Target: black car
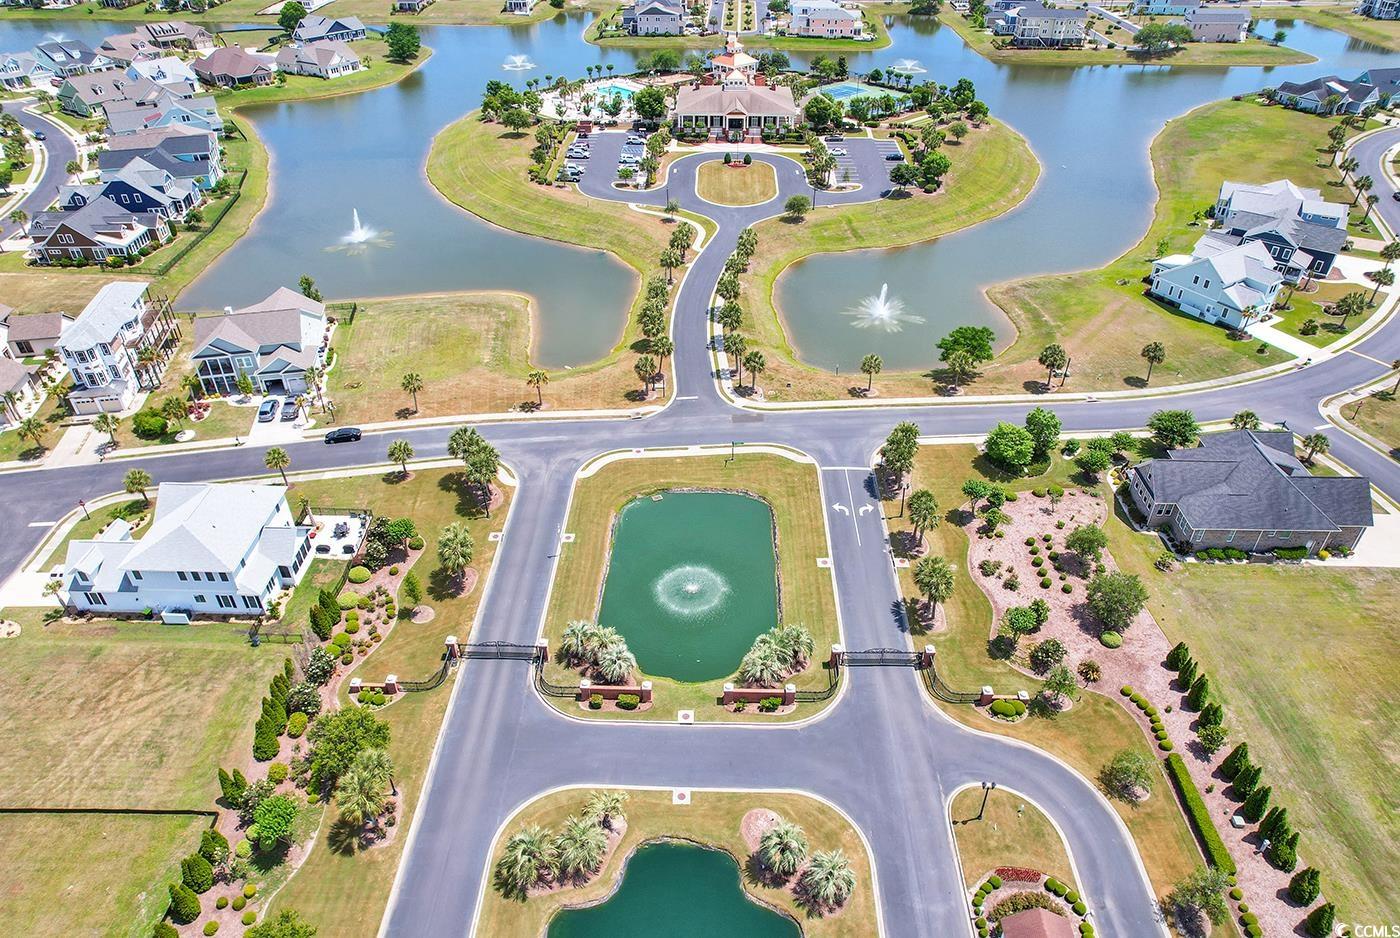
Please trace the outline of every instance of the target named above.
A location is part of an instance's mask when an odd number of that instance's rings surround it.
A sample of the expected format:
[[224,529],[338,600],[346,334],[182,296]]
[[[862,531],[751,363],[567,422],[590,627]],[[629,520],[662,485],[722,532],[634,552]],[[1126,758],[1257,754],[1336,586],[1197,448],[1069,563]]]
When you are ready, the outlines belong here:
[[1400,202],[1400,191],[1396,191],[1391,194],[1394,201]]
[[353,442],[360,441],[362,436],[362,432],[359,428],[351,427],[340,427],[327,432],[324,438],[326,444],[332,444],[344,442]]
[[903,161],[904,159],[902,152],[896,151],[886,153],[884,159],[887,161]]

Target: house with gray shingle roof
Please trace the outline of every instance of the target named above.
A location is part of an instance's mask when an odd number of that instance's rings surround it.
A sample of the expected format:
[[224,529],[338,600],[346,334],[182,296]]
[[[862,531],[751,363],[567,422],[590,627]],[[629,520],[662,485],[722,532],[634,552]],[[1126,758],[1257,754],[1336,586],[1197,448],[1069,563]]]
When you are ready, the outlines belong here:
[[193,69],[202,82],[214,86],[234,88],[247,85],[267,85],[275,80],[275,64],[272,56],[251,53],[237,46],[219,47],[193,63]]
[[1267,246],[1277,269],[1291,283],[1305,277],[1326,277],[1347,241],[1348,206],[1323,200],[1319,190],[1298,187],[1286,179],[1261,185],[1223,182],[1212,214],[1220,226],[1215,235],[1232,237],[1235,243],[1262,242]]
[[143,78],[130,78],[123,72],[113,70],[104,72],[72,76],[65,80],[55,97],[64,111],[79,117],[88,118],[104,112],[107,104],[123,101],[132,101],[149,104],[159,99],[164,92],[160,85]]
[[116,64],[113,60],[97,52],[81,40],[54,40],[35,45],[33,52],[38,63],[58,77],[62,78],[115,68]]
[[218,133],[223,130],[223,121],[213,97],[206,95],[187,97],[167,91],[151,102],[125,100],[112,102],[105,106],[109,135],[116,136],[169,127],[182,127]]
[[111,138],[106,149],[98,154],[98,166],[104,180],[134,160],[140,159],[178,179],[186,180],[202,189],[210,189],[224,174],[219,146],[214,133],[181,126],[172,126],[160,129],[141,131]]
[[297,43],[307,44],[328,41],[351,42],[365,39],[367,35],[366,27],[359,18],[353,16],[339,17],[329,17],[310,13],[300,21],[292,35],[292,40]]
[[167,219],[182,220],[202,199],[200,191],[192,181],[177,178],[167,171],[139,158],[127,161],[119,170],[103,172],[100,182],[59,186],[59,206],[67,210],[75,210],[96,199],[106,198],[132,213],[153,212]]
[[163,483],[157,488],[155,514],[146,535],[137,540],[129,524],[117,518],[94,539],[72,541],[68,547],[62,580],[70,607],[80,611],[113,614],[178,612],[209,615],[260,616],[280,590],[295,586],[305,572],[312,526],[296,524],[285,498],[286,487],[235,483]]
[[[1360,81],[1349,81],[1330,75],[1300,83],[1284,81],[1275,90],[1276,101],[1286,106],[1315,113],[1344,113],[1357,114],[1365,107],[1379,104],[1379,92],[1375,86]],[[1328,103],[1334,96],[1337,100],[1334,110]]]
[[30,258],[41,265],[56,265],[66,261],[85,261],[89,263],[102,263],[112,256],[125,257],[138,254],[145,248],[166,241],[171,235],[168,220],[154,212],[133,213],[107,198],[98,198],[73,211],[49,211],[38,213],[32,218],[28,232],[33,242],[27,253]]
[[196,318],[193,359],[205,393],[230,395],[237,393],[238,376],[245,373],[262,394],[301,394],[307,390],[306,369],[322,364],[325,352],[326,318],[324,305],[287,288],[280,288],[260,303],[220,315]]
[[354,73],[364,69],[359,56],[344,42],[335,39],[297,46],[285,46],[278,53],[276,59],[278,68],[285,73],[330,79]]
[[63,333],[72,321],[71,317],[61,312],[33,313],[21,315],[5,307],[8,312],[4,320],[5,331],[3,337],[9,354],[16,359],[40,356],[56,348]]
[[1184,551],[1231,547],[1249,552],[1266,552],[1278,548],[1305,548],[1310,553],[1340,546],[1353,549],[1374,521],[1369,480],[1362,477],[1314,477],[1295,456],[1293,434],[1288,430],[1268,431],[1237,430],[1202,437],[1200,447],[1170,450],[1164,458],[1148,460],[1130,469],[1128,486],[1133,500],[1151,527],[1163,531]]
[[33,54],[24,52],[0,55],[0,87],[12,91],[41,86],[54,77],[53,71],[40,63]]

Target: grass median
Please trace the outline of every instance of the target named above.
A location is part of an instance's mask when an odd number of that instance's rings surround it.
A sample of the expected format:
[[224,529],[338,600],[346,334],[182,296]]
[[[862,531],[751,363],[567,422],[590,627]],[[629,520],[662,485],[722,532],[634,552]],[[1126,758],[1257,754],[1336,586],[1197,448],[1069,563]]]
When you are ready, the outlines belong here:
[[1009,866],[1034,869],[1077,889],[1067,851],[1059,833],[1045,814],[1013,791],[999,789],[986,793],[985,804],[983,789],[973,787],[960,792],[950,800],[949,811],[963,872],[965,886],[969,888],[981,882],[998,867]]
[[775,198],[778,191],[775,171],[772,166],[762,162],[738,166],[727,165],[721,160],[717,159],[702,163],[698,170],[696,182],[696,193],[706,201],[729,206],[747,206],[760,204]]

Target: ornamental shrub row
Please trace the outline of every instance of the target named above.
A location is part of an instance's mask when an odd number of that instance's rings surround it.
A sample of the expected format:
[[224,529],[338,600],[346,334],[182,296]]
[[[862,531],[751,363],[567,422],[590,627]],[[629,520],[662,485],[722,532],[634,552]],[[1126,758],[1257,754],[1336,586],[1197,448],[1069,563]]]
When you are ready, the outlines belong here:
[[1187,766],[1179,754],[1171,753],[1165,760],[1168,773],[1175,786],[1208,860],[1212,866],[1228,874],[1234,874],[1237,868],[1224,843],[1214,826],[1210,813],[1197,786],[1190,776]]

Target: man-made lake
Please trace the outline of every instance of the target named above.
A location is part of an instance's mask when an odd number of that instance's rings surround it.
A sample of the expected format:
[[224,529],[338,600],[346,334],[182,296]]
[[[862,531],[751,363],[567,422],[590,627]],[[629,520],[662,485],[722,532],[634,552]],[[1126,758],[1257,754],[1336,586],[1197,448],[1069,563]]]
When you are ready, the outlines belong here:
[[756,498],[735,493],[667,492],[658,500],[644,496],[627,504],[617,519],[598,621],[621,632],[643,672],[692,683],[731,675],[757,636],[777,624],[776,562],[773,546],[773,516],[767,504]]
[[715,938],[719,936],[743,936],[747,938],[799,938],[802,932],[794,920],[751,901],[742,890],[739,868],[730,854],[683,843],[665,842],[642,845],[629,860],[620,888],[606,902],[590,908],[560,912],[550,921],[547,938],[596,938],[609,935],[645,935],[672,938]]
[[[272,153],[272,199],[250,232],[183,294],[181,307],[216,308],[253,301],[309,272],[328,297],[379,296],[463,289],[508,289],[532,294],[538,301],[537,359],[544,365],[580,364],[605,354],[620,334],[634,282],[625,269],[605,254],[515,235],[479,221],[441,199],[422,174],[431,139],[442,127],[477,106],[485,81],[583,75],[585,65],[612,63],[619,74],[631,70],[636,52],[600,49],[582,42],[583,17],[562,15],[548,22],[514,27],[429,27],[422,38],[436,53],[418,72],[391,88],[333,99],[247,109]],[[1155,201],[1147,147],[1165,121],[1204,103],[1270,85],[1332,73],[1351,78],[1368,66],[1392,63],[1395,53],[1309,24],[1282,22],[1290,46],[1319,56],[1316,63],[1291,67],[1212,69],[1129,65],[1074,68],[991,64],[935,20],[891,18],[891,47],[845,57],[853,73],[913,58],[927,71],[916,77],[949,83],[968,76],[995,115],[1022,132],[1044,165],[1040,183],[1020,209],[991,222],[934,242],[894,251],[824,256],[796,266],[777,283],[776,296],[799,354],[814,365],[853,369],[868,351],[882,354],[887,369],[929,367],[935,341],[958,323],[989,324],[1008,340],[1011,326],[982,294],[989,284],[1044,273],[1100,266],[1141,238]],[[126,26],[99,21],[0,21],[0,50],[23,49],[54,31],[94,42]],[[857,329],[845,313],[884,284],[922,324],[906,323],[898,334]],[[341,248],[354,209],[382,238],[356,252]]]

